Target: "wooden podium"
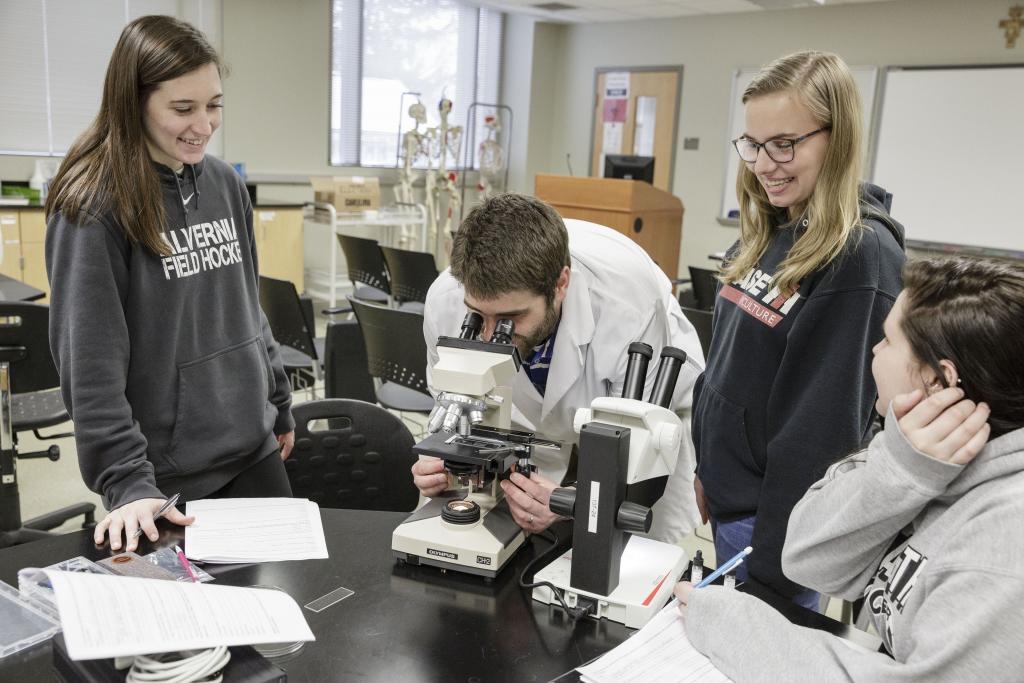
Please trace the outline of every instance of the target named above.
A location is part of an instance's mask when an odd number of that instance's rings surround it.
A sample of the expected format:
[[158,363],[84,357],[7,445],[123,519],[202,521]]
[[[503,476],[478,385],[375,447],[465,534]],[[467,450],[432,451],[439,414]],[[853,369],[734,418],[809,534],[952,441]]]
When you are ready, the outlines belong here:
[[684,208],[680,199],[643,181],[537,174],[535,184],[535,196],[553,206],[563,218],[579,219],[607,226],[629,237],[643,248],[671,279],[677,278]]

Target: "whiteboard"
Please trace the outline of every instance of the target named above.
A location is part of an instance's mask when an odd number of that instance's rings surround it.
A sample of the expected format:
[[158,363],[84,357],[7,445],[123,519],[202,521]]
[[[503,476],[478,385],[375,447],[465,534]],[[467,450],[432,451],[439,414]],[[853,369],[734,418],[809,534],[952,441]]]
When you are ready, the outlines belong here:
[[976,67],[890,68],[886,74],[880,113],[874,173],[874,181],[893,194],[892,215],[906,227],[908,240],[1016,252],[1024,252],[1024,134],[1024,65]]
[[[739,203],[735,192],[736,178],[741,162],[731,141],[737,138],[744,132],[745,126],[744,107],[742,101],[743,93],[761,68],[736,70],[733,81],[730,114],[730,135],[725,142],[726,152],[726,167],[722,198],[720,219],[729,219],[730,213],[734,212],[732,220],[738,221]],[[860,94],[865,135],[864,139],[865,169],[870,168],[869,152],[871,148],[871,135],[878,71],[878,67],[849,67],[857,85]]]

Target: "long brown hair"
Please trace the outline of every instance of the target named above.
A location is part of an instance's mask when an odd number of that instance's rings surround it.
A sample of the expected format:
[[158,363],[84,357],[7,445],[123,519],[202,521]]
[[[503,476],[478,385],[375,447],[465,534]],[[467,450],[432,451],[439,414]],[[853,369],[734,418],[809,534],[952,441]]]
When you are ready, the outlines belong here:
[[[829,129],[829,139],[821,171],[803,214],[807,227],[780,265],[775,277],[775,286],[782,292],[793,290],[804,277],[835,259],[860,224],[859,191],[863,129],[860,100],[856,84],[845,62],[837,55],[823,52],[803,51],[780,58],[762,68],[744,92],[742,102],[764,95],[789,91],[807,108],[821,127]],[[723,282],[730,283],[740,279],[756,266],[771,242],[777,223],[778,209],[771,204],[757,176],[746,164],[741,164],[736,185],[740,208],[740,251],[719,276]]]
[[906,303],[901,327],[917,360],[932,370],[943,385],[949,386],[939,361],[948,360],[955,367],[966,397],[989,405],[991,412],[988,420],[994,437],[1024,427],[1024,363],[1020,351],[1021,341],[1024,337],[1024,267],[1010,263],[958,257],[910,261],[904,266],[903,280]]
[[60,210],[70,222],[79,222],[84,214],[111,211],[129,240],[160,256],[171,251],[162,236],[165,217],[160,182],[149,155],[143,124],[143,114],[148,96],[163,82],[180,77],[210,63],[222,68],[221,60],[200,31],[189,24],[168,16],[144,16],[126,25],[108,63],[99,113],[85,132],[71,146],[52,183],[45,207],[47,217]]

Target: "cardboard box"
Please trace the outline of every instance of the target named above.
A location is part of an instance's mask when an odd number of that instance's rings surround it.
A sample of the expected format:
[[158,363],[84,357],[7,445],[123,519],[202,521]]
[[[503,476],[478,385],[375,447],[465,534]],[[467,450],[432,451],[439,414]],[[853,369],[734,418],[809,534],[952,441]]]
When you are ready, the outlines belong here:
[[313,188],[315,201],[333,204],[338,213],[351,213],[378,209],[380,205],[380,188],[378,178],[374,177],[348,176],[334,177],[313,176],[310,180]]

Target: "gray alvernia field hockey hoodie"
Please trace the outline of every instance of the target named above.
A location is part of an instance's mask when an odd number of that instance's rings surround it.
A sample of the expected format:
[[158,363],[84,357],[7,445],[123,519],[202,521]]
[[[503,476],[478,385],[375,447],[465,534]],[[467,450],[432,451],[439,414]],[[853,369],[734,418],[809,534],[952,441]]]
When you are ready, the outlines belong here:
[[834,635],[789,624],[779,613],[757,599],[734,591],[708,588],[693,592],[688,608],[687,633],[695,645],[736,681],[1024,681],[1024,428],[995,438],[968,466],[949,465],[918,452],[907,442],[890,410],[886,430],[875,437],[868,449],[839,462],[806,493],[791,515],[783,556],[783,570],[793,581],[850,601],[861,597],[889,655],[856,649]]
[[111,214],[89,215],[72,225],[58,211],[49,217],[46,238],[46,262],[51,285],[50,344],[60,376],[64,402],[74,422],[79,464],[86,484],[112,509],[138,499],[181,493],[186,501],[214,492],[252,464],[277,451],[276,437],[295,428],[290,411],[290,386],[258,297],[258,274],[250,198],[239,176],[225,163],[209,157],[177,176],[165,166],[155,165],[162,189],[167,223],[163,234],[173,253],[162,258],[129,241]]

